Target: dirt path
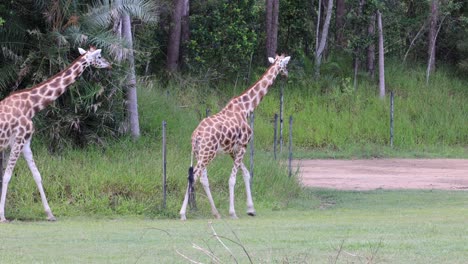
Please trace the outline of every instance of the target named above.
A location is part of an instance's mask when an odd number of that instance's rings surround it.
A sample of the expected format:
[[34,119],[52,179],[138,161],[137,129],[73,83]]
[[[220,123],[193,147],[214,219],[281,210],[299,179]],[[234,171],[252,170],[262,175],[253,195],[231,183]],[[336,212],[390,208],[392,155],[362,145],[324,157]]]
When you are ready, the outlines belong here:
[[462,190],[468,191],[468,159],[373,159],[371,160],[297,160],[293,163],[295,167],[299,166],[300,176],[305,186],[349,190],[397,189],[429,189]]

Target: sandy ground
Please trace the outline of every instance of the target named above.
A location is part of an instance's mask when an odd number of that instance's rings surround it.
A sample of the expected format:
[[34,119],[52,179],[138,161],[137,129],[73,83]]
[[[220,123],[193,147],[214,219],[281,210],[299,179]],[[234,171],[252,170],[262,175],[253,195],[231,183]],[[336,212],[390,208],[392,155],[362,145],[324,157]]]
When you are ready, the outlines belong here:
[[399,189],[430,189],[461,190],[468,191],[468,159],[373,159],[369,160],[297,160],[293,162],[294,167],[299,166],[299,170],[302,181],[305,186],[349,190]]

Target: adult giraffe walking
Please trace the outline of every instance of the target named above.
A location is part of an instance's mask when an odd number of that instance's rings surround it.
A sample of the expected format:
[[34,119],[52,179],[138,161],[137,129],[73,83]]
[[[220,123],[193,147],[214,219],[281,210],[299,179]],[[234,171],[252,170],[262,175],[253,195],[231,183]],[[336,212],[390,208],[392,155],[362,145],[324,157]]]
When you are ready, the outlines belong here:
[[193,184],[199,177],[211,205],[212,214],[217,218],[221,217],[216,208],[210,191],[207,173],[207,166],[214,158],[218,152],[223,152],[228,154],[234,159],[234,164],[229,181],[229,190],[230,200],[229,213],[231,218],[237,218],[234,206],[234,188],[236,181],[236,176],[239,166],[242,171],[245,185],[247,200],[247,214],[253,216],[256,214],[251,194],[250,185],[250,174],[243,162],[243,158],[246,151],[247,145],[251,138],[252,132],[247,119],[249,115],[258,105],[280,72],[284,77],[288,75],[287,67],[290,57],[280,56],[277,55],[276,58],[269,58],[271,65],[260,79],[253,85],[239,96],[234,98],[218,113],[202,120],[192,135],[192,155],[196,155],[197,163],[194,169],[192,163],[189,172],[189,182],[180,212],[181,220],[186,220],[186,210]]
[[67,87],[76,81],[86,68],[91,65],[97,68],[110,68],[110,63],[101,57],[101,50],[92,47],[87,51],[79,49],[81,55],[65,69],[60,72],[49,79],[31,88],[18,91],[11,94],[0,102],[0,150],[10,147],[11,151],[3,179],[0,201],[0,222],[7,222],[5,215],[5,206],[8,184],[11,178],[15,165],[20,154],[22,153],[31,171],[40,193],[41,199],[47,216],[47,220],[52,221],[56,220],[49,206],[43,189],[41,176],[35,164],[30,146],[32,136],[34,129],[32,119],[36,113],[43,109],[65,92]]

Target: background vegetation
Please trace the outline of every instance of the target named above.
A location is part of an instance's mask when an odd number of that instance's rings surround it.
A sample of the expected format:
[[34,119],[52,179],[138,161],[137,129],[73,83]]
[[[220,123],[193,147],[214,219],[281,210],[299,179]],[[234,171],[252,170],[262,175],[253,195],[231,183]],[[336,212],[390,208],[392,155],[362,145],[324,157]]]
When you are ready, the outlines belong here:
[[[123,1],[119,10],[131,13],[133,18],[135,65],[138,77],[139,110],[142,135],[136,142],[125,134],[124,122],[127,117],[125,81],[130,66],[123,60],[117,60],[117,53],[130,49],[125,42],[115,36],[112,23],[102,20],[108,17],[104,7],[114,6],[114,1],[32,1],[20,0],[0,3],[0,92],[3,97],[15,90],[32,86],[52,76],[76,57],[78,46],[96,45],[115,62],[112,72],[88,70],[70,90],[35,119],[37,130],[33,148],[51,206],[57,216],[90,214],[109,215],[145,215],[153,217],[176,217],[186,183],[186,171],[190,161],[190,135],[209,107],[212,113],[221,109],[230,98],[239,94],[263,74],[265,67],[265,2],[252,0],[232,1],[190,1],[190,41],[182,44],[186,53],[176,72],[166,72],[166,51],[170,45],[168,37],[171,26],[172,2],[158,1],[158,19],[149,19],[141,7],[151,1]],[[427,29],[421,31],[420,37],[415,37],[429,17],[429,1],[346,1],[345,25],[338,27],[332,22],[330,38],[319,78],[314,77],[314,54],[317,7],[315,2],[283,0],[280,6],[278,36],[278,53],[284,52],[292,56],[287,81],[280,78],[256,110],[255,141],[257,149],[253,194],[256,204],[265,208],[282,208],[299,195],[300,186],[295,180],[286,178],[286,169],[272,159],[273,117],[279,107],[279,91],[282,86],[285,92],[285,117],[294,116],[293,142],[297,157],[386,157],[390,156],[445,157],[468,157],[468,87],[466,65],[467,8],[465,1],[441,1],[441,24],[437,48],[437,70],[426,84],[425,71],[427,56]],[[375,78],[363,65],[359,69],[355,88],[353,66],[356,58],[364,59],[364,51],[376,40],[363,30],[376,8],[381,10],[384,22],[387,94],[392,90],[395,95],[395,147],[389,148],[389,98],[379,99]],[[36,188],[25,163],[21,161],[17,166],[8,195],[7,217],[33,219],[43,216]],[[227,178],[232,162],[226,157],[215,161],[210,168],[210,182],[221,212],[227,209]],[[168,164],[169,198],[167,209],[161,208],[161,123],[165,119],[168,123]],[[242,183],[237,181],[238,211],[243,211],[244,199]],[[201,204],[199,215],[209,215],[207,204]],[[344,34],[344,41],[338,41],[338,32]]]

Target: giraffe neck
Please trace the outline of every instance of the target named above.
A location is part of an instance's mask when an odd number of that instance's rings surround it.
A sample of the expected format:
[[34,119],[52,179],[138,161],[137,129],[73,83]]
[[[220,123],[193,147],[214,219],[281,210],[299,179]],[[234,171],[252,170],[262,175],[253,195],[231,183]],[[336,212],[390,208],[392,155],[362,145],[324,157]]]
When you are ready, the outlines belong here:
[[88,65],[84,56],[80,56],[65,69],[55,75],[47,80],[31,88],[19,91],[8,96],[14,100],[19,100],[24,101],[27,103],[17,105],[24,110],[23,113],[31,118],[39,111],[46,107],[66,91],[67,87],[74,83]]
[[245,91],[239,96],[231,100],[225,109],[232,109],[236,111],[242,112],[243,115],[247,116],[254,111],[268,91],[271,86],[279,73],[279,69],[276,64],[272,64],[266,71],[260,79],[253,85]]

